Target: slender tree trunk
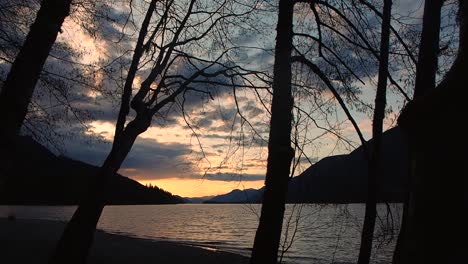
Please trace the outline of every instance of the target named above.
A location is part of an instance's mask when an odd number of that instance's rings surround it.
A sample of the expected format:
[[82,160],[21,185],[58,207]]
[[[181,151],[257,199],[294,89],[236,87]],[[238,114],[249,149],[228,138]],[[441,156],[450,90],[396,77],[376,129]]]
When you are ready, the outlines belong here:
[[269,151],[264,193],[260,221],[256,234],[252,253],[250,263],[260,264],[277,263],[278,253],[282,228],[291,162],[295,151],[290,146],[293,101],[291,90],[291,63],[293,15],[293,11],[294,1],[286,0],[280,0],[277,28],[274,71],[272,109],[268,149]]
[[61,28],[64,19],[69,15],[71,0],[43,0],[34,22],[30,29],[25,41],[11,68],[0,94],[0,112],[3,116],[2,125],[0,132],[2,139],[6,137],[11,138],[18,134],[26,115],[31,98],[36,84],[45,62]]
[[373,140],[372,153],[368,165],[368,189],[363,229],[361,236],[361,243],[358,261],[359,264],[365,264],[369,263],[372,251],[373,234],[375,229],[377,192],[378,187],[377,178],[382,173],[381,158],[381,145],[383,129],[383,121],[385,116],[386,98],[386,92],[388,73],[389,40],[390,30],[391,10],[392,0],[385,0],[383,10],[379,65],[379,71],[373,121]]
[[112,149],[96,176],[92,181],[87,195],[80,203],[72,218],[67,225],[61,238],[57,245],[55,252],[49,263],[54,264],[81,264],[86,263],[88,253],[93,241],[96,226],[106,202],[105,196],[107,184],[111,178],[115,177],[118,170],[128,154],[134,143],[138,135],[146,131],[150,124],[152,118],[141,118],[137,116],[134,120],[130,122],[120,136],[118,141],[114,141]]
[[[435,82],[437,66],[439,47],[440,22],[441,18],[441,10],[444,0],[435,0],[433,1],[425,1],[423,23],[416,74],[415,90],[413,99],[417,100],[435,88]],[[413,259],[416,245],[414,240],[415,220],[415,188],[418,184],[418,180],[415,176],[415,163],[413,155],[414,151],[409,148],[410,156],[410,165],[411,167],[408,182],[408,196],[404,206],[401,229],[399,234],[392,262],[394,264],[413,263]]]
[[439,36],[440,32],[441,10],[444,0],[433,0],[429,1],[425,1],[423,21],[423,25],[419,50],[415,87],[413,100],[424,95],[429,91],[435,88],[435,82],[439,49]]
[[[144,42],[148,32],[148,28],[158,0],[152,0],[149,6],[144,19],[141,26],[139,33],[132,60],[129,70],[128,69],[126,80],[124,85],[120,108],[116,124],[115,134],[114,141],[119,139],[122,132],[123,132],[128,113],[130,112],[130,101],[132,94],[133,82],[135,78],[136,74],[138,70],[138,66],[145,49]],[[147,44],[152,43],[148,42]]]

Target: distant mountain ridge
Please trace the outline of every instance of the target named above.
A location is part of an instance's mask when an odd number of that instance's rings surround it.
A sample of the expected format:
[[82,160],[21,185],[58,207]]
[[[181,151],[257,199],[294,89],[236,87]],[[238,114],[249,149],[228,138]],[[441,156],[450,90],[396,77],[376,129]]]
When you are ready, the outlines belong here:
[[[362,203],[366,201],[367,195],[367,160],[365,159],[363,147],[361,146],[348,154],[332,156],[324,158],[318,162],[311,166],[298,176],[291,179],[288,188],[288,195],[287,199],[288,203]],[[399,202],[403,201],[408,171],[407,145],[406,140],[398,127],[395,127],[385,132],[383,136],[382,147],[382,167],[383,174],[378,178],[378,182],[381,187],[378,191],[378,201]],[[264,187],[258,190],[249,189],[246,194],[242,194],[243,190],[235,190],[230,193],[215,197],[205,202],[230,203],[240,203],[244,202],[243,197],[248,193],[249,198],[248,203],[260,203]],[[366,144],[369,149],[372,147],[372,139]]]
[[261,194],[258,190],[254,189],[248,189],[242,190],[236,189],[226,194],[216,196],[208,200],[204,201],[204,203],[255,203],[261,200]]
[[[12,162],[3,193],[0,193],[0,204],[27,204],[68,205],[77,204],[86,193],[89,181],[97,174],[99,167],[95,166],[63,156],[57,156],[46,148],[29,137],[22,136],[17,139],[16,148],[11,151]],[[165,204],[184,203],[183,200],[157,187],[146,187],[133,180],[119,174],[108,183],[105,196],[109,204]]]
[[203,203],[208,200],[216,196],[214,195],[210,195],[212,196],[193,197],[183,197],[182,200],[183,198],[186,202],[187,203],[192,203],[196,204]]

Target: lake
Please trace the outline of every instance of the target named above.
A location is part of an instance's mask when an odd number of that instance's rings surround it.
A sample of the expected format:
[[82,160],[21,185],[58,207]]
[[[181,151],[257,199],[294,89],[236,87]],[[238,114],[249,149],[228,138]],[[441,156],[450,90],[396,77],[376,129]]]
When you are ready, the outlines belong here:
[[[237,204],[181,204],[179,205],[151,205],[107,206],[98,224],[99,229],[112,233],[157,240],[166,240],[198,246],[211,249],[218,249],[249,256],[259,219],[261,205]],[[363,215],[365,206],[361,204],[337,205],[326,205],[299,204],[295,205],[287,205],[281,249],[285,251],[283,261],[287,263],[314,263],[318,264],[327,263],[355,263],[357,259]],[[375,233],[376,239],[373,254],[372,263],[390,263],[397,235],[402,206],[397,204],[387,206],[379,205],[379,216]],[[76,207],[72,206],[0,206],[0,217],[5,217],[9,214],[15,214],[17,218],[56,220],[65,221],[70,218]]]

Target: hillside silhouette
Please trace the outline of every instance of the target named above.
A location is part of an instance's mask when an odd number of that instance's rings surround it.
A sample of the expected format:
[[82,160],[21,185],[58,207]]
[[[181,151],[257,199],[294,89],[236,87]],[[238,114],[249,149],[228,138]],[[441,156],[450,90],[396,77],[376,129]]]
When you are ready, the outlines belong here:
[[[56,155],[29,137],[22,136],[17,139],[16,148],[10,152],[12,162],[3,193],[0,194],[0,204],[29,204],[68,205],[77,204],[86,193],[89,181],[97,174],[99,167],[65,157]],[[118,174],[117,177],[113,177],[107,187],[105,196],[109,204],[166,204],[183,203],[184,201],[168,192],[154,186],[145,186],[133,180]]]
[[205,201],[202,202],[205,203],[215,203],[213,204],[220,203],[256,203],[261,202],[261,199],[263,192],[255,189],[248,189],[242,190],[237,189],[225,194],[219,195]]
[[[300,175],[290,180],[288,192],[288,201],[299,203],[325,202],[342,203],[361,203],[366,201],[367,197],[367,176],[368,170],[367,161],[364,157],[364,148],[361,146],[348,154],[326,157],[307,169]],[[399,127],[396,127],[384,132],[382,139],[382,174],[377,176],[377,182],[379,187],[377,191],[377,199],[381,201],[394,202],[402,202],[404,199],[404,192],[406,188],[406,183],[408,175],[408,169],[407,143]],[[369,150],[372,146],[372,139],[367,144]]]

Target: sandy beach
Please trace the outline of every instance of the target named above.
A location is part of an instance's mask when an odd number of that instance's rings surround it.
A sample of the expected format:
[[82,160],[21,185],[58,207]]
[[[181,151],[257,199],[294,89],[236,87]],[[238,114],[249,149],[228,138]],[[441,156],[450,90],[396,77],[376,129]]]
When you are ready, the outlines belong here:
[[[202,263],[207,264],[214,263],[233,264],[248,263],[248,258],[235,254],[216,250],[212,250],[184,245],[171,242],[156,241],[106,233],[102,231],[97,231],[94,243],[89,256],[88,263],[98,264],[122,264],[126,263],[139,264],[153,263],[164,264]],[[0,262],[8,264],[13,263],[47,263],[47,262],[66,223],[56,221],[36,220],[28,220],[18,219],[14,220],[0,219]]]

